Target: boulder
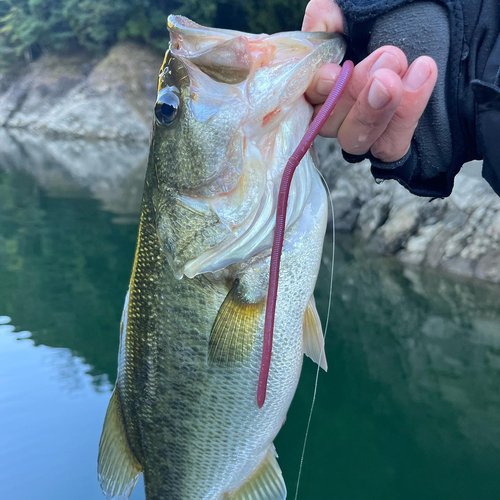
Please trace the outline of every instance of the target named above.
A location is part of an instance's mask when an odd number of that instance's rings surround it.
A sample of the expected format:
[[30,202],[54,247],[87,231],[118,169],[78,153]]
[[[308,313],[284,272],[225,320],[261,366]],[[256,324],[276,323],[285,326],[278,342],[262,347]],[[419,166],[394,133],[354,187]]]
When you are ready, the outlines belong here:
[[161,64],[161,53],[132,42],[123,42],[114,46],[103,59],[95,59],[84,53],[62,56],[47,54],[28,66],[18,78],[11,78],[10,84],[0,85],[0,125],[12,128],[21,128],[61,136],[91,139],[106,139],[148,142],[152,117],[151,109],[155,98],[158,70]]

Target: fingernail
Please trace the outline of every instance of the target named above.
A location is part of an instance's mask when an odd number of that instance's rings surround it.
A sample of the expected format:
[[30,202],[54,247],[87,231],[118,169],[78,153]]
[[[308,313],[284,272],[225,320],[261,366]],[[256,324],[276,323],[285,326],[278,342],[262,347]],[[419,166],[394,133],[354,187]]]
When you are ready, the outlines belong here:
[[319,95],[325,96],[329,95],[329,94],[332,89],[335,82],[335,80],[333,79],[320,79],[317,84],[316,89]]
[[407,90],[414,91],[418,90],[430,76],[431,70],[429,63],[424,59],[420,59],[415,62],[410,68],[409,72],[403,80],[403,84]]
[[390,102],[391,96],[388,91],[386,87],[376,78],[374,78],[369,90],[368,95],[368,102],[372,108],[378,110],[382,108]]
[[401,66],[398,58],[394,55],[388,52],[384,52],[375,62],[372,66],[370,72],[370,76],[377,70],[383,68],[392,70],[398,74],[401,70]]

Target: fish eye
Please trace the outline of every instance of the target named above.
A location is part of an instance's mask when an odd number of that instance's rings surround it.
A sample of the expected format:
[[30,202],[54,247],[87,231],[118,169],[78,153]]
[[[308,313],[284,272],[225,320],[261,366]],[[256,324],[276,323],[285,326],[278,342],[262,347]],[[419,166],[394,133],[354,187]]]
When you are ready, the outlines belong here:
[[158,124],[162,126],[167,126],[171,124],[176,118],[179,106],[179,99],[175,93],[170,89],[164,89],[158,96],[155,106],[155,117]]

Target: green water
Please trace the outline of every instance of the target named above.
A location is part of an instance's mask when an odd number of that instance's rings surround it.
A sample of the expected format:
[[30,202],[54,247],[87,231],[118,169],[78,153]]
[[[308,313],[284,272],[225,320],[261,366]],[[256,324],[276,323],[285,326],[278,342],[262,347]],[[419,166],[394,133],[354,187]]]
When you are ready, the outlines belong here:
[[[379,500],[424,499],[454,500],[500,498],[500,288],[416,268],[405,268],[394,260],[370,255],[363,250],[362,243],[345,237],[337,240],[334,293],[326,350],[330,368],[328,374],[322,374],[305,459],[299,499]],[[116,371],[119,320],[130,273],[137,228],[137,213],[128,218],[104,211],[101,204],[79,193],[76,197],[39,186],[44,183],[6,164],[0,178],[0,499],[29,500],[89,500],[102,498],[96,477],[97,448],[102,422]],[[306,421],[312,396],[315,368],[307,359],[301,383],[283,429],[276,442],[289,494],[293,499]],[[328,297],[328,269],[331,247],[327,247],[316,296],[320,312],[324,319]],[[141,482],[131,497],[136,500],[144,499]]]

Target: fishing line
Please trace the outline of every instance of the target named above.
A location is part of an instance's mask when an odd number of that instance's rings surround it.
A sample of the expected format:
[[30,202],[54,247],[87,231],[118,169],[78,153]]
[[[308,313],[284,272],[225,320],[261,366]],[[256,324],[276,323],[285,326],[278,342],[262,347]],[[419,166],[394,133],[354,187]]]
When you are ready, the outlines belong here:
[[[317,167],[316,170],[320,176],[327,191],[331,216],[332,216],[332,247],[330,272],[329,295],[328,302],[327,315],[324,328],[323,339],[323,344],[319,358],[321,360],[324,354],[326,343],[326,338],[329,324],[333,290],[334,266],[335,233],[334,212],[333,202],[331,196],[331,192],[326,180]],[[316,399],[320,370],[320,366],[318,362],[316,371],[313,394],[310,410],[307,423],[300,461],[294,500],[298,500],[298,495],[304,460],[310,427]]]

